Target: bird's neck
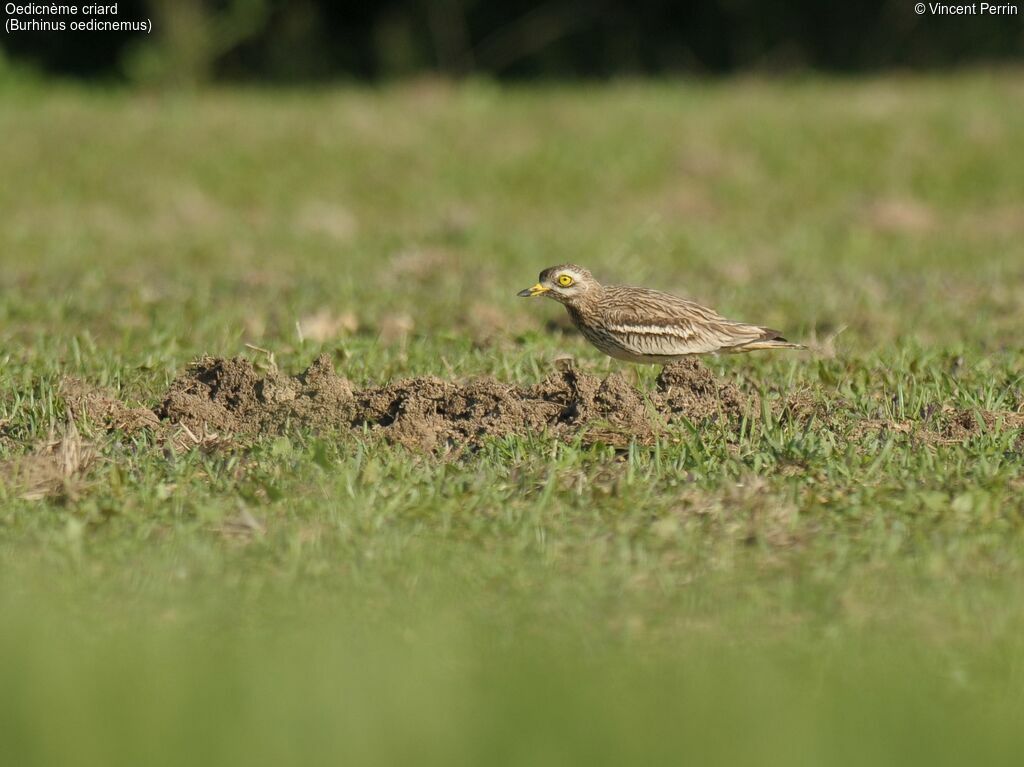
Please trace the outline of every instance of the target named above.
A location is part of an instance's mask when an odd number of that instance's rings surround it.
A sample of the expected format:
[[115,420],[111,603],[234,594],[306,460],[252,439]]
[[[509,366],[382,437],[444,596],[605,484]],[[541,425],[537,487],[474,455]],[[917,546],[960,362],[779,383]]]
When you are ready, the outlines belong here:
[[596,287],[577,297],[571,302],[566,302],[565,306],[570,317],[574,324],[578,326],[583,322],[590,320],[597,314],[597,306],[600,300],[601,287]]

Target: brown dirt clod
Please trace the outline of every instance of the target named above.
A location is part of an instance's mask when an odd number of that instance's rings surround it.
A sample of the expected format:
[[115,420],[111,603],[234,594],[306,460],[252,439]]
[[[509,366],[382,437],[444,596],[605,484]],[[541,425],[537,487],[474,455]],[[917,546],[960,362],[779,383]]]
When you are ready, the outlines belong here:
[[130,433],[143,428],[159,427],[159,421],[154,412],[144,407],[130,407],[105,390],[88,384],[76,378],[65,378],[61,383],[61,393],[68,411],[74,417],[83,416],[111,430],[120,430]]
[[[419,450],[460,450],[485,438],[550,431],[563,436],[592,432],[601,441],[619,444],[633,439],[648,443],[654,436],[659,420],[650,418],[646,397],[616,372],[603,380],[571,367],[553,373],[538,384],[526,387],[505,384],[487,376],[459,384],[429,376],[398,380],[382,386],[353,390],[346,379],[336,374],[329,356],[321,356],[304,372],[291,378],[274,371],[261,375],[248,360],[204,357],[194,361],[171,385],[156,413],[163,422],[178,424],[197,434],[222,433],[242,434],[281,433],[296,425],[329,432],[363,428],[378,432],[391,441]],[[739,414],[747,401],[732,384],[719,381],[697,361],[668,367],[659,379],[659,390],[650,396],[650,403],[670,420],[682,415],[696,422]]]
[[[393,381],[384,385],[354,390],[346,378],[336,373],[330,356],[322,355],[300,374],[288,377],[275,368],[263,373],[245,358],[197,358],[173,381],[156,410],[128,407],[110,395],[76,381],[65,382],[64,395],[72,416],[85,414],[115,430],[149,429],[166,438],[174,448],[209,447],[266,434],[283,434],[297,427],[329,434],[361,429],[416,450],[457,454],[489,437],[547,433],[560,438],[625,447],[632,442],[649,445],[667,424],[684,419],[696,425],[719,421],[735,424],[758,403],[757,398],[746,395],[733,383],[716,376],[698,360],[687,360],[664,367],[652,392],[641,392],[617,371],[602,379],[566,364],[532,386],[510,385],[487,376],[459,383],[428,376]],[[883,433],[900,432],[916,440],[936,444],[957,444],[1000,424],[1013,428],[1024,427],[1024,416],[1014,413],[994,413],[937,406],[912,422],[854,421],[848,436],[855,441]],[[816,421],[834,428],[848,422],[842,401],[815,398],[811,391],[794,391],[771,404],[779,418],[806,425]]]
[[325,430],[335,429],[348,422],[353,399],[352,391],[346,379],[336,375],[329,357],[322,355],[305,372],[291,378],[273,370],[262,377],[250,361],[243,358],[232,359],[203,357],[191,363],[183,374],[173,381],[156,413],[160,419],[183,425],[195,433],[217,432],[226,433],[281,433],[293,424]]
[[20,498],[33,501],[47,498],[74,497],[87,470],[97,460],[97,453],[93,446],[83,441],[73,420],[69,418],[60,436],[56,436],[51,433],[50,438],[36,445],[29,454],[0,463],[0,484],[12,488]]
[[750,401],[733,383],[720,379],[698,360],[690,358],[664,367],[657,379],[660,409],[672,414],[683,414],[692,421],[706,420],[720,414],[732,417],[739,417],[750,408]]

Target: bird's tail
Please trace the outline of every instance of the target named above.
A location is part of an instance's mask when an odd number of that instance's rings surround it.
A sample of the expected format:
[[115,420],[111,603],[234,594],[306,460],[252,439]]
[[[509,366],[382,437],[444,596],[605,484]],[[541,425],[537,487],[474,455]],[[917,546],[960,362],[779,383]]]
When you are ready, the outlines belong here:
[[762,332],[761,337],[746,343],[738,345],[729,349],[728,351],[738,353],[761,350],[775,350],[780,349],[805,350],[808,348],[801,344],[790,342],[777,331],[767,328],[759,328]]

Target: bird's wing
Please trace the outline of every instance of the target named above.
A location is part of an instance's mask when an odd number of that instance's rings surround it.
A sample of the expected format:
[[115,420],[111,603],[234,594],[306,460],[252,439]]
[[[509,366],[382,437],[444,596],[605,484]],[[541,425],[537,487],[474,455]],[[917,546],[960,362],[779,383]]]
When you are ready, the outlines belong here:
[[658,291],[631,289],[624,293],[614,289],[606,293],[602,314],[606,328],[614,334],[622,347],[635,354],[654,356],[672,356],[716,352],[756,341],[765,338],[765,328],[730,321],[708,308],[682,298]]

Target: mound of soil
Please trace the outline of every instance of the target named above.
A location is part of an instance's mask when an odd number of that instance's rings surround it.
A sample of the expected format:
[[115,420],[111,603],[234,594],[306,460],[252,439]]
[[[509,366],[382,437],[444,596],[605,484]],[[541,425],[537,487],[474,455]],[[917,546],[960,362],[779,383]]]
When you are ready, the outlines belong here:
[[656,380],[659,394],[658,400],[662,410],[670,416],[683,414],[691,421],[702,421],[722,414],[741,415],[748,407],[748,400],[735,385],[719,378],[697,360],[689,359],[664,367]]
[[26,455],[0,462],[0,482],[15,492],[18,497],[27,500],[40,500],[46,498],[75,497],[83,474],[99,457],[93,446],[82,441],[73,420],[69,418],[61,436],[51,435]]
[[[736,425],[743,415],[761,405],[694,359],[663,367],[653,392],[641,392],[617,372],[603,379],[566,366],[533,386],[508,385],[488,376],[458,383],[429,376],[400,380],[359,390],[335,372],[331,359],[325,354],[299,375],[289,376],[276,371],[259,372],[248,359],[204,357],[194,360],[172,384],[155,410],[128,406],[109,394],[76,380],[65,381],[63,392],[69,413],[129,433],[145,429],[156,434],[175,450],[235,443],[241,437],[285,433],[297,427],[323,433],[365,431],[417,450],[456,453],[479,444],[484,438],[546,433],[562,438],[624,447],[631,442],[650,443],[665,425],[684,419],[698,426],[715,421]],[[771,404],[778,419],[828,428],[855,442],[869,442],[896,432],[917,442],[936,445],[961,443],[991,429],[1024,428],[1024,414],[957,409],[937,403],[913,420],[866,419],[853,415],[844,401],[808,389],[789,392]],[[1024,433],[1017,448],[1024,449]]]
[[[902,420],[876,419],[861,419],[853,423],[853,437],[858,440],[869,438],[885,438],[892,434],[905,434],[914,444],[936,446],[962,444],[987,433],[1000,431],[1004,429],[1017,430],[1024,429],[1024,414],[1007,411],[994,411],[952,407],[938,402],[924,407],[919,418]],[[1024,452],[1024,430],[1015,442],[1015,449],[1019,452]]]
[[85,416],[112,429],[128,432],[132,432],[145,428],[159,427],[159,420],[153,411],[143,407],[130,407],[102,389],[75,378],[68,377],[61,382],[61,394],[71,417]]
[[335,374],[329,358],[324,355],[299,376],[289,377],[273,371],[262,377],[248,360],[241,358],[230,359],[206,357],[193,361],[179,377],[173,381],[156,413],[161,420],[183,425],[198,435],[212,431],[223,434],[282,432],[292,425],[328,430],[350,422],[353,414],[353,392],[347,381]]
[[998,413],[989,411],[944,407],[933,420],[933,428],[926,431],[925,440],[937,444],[956,444],[961,443],[983,433],[997,429],[1001,426],[1009,428],[1024,428],[1024,415],[1010,412]]
[[593,436],[617,434],[617,441],[651,441],[661,421],[684,417],[694,421],[739,416],[748,403],[734,386],[717,380],[699,361],[685,362],[666,368],[658,380],[658,389],[648,397],[652,410],[665,416],[654,420],[643,395],[616,372],[602,379],[571,368],[554,373],[533,387],[507,385],[487,376],[459,384],[430,376],[400,380],[383,386],[354,390],[345,378],[336,374],[329,357],[323,355],[297,377],[270,372],[262,376],[247,359],[203,357],[195,361],[173,383],[155,413],[162,421],[185,426],[193,433],[250,434],[282,433],[296,426],[322,431],[361,429],[382,432],[389,440],[423,450],[473,445],[483,437],[545,432],[576,433],[593,428]]

